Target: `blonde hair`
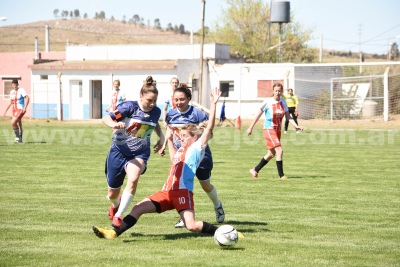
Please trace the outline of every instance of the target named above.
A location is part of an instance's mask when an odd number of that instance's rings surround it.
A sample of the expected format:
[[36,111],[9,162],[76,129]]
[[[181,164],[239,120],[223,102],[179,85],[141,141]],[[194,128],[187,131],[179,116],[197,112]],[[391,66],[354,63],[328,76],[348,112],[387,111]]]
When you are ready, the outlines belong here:
[[197,136],[198,137],[202,135],[208,124],[208,121],[203,121],[205,122],[201,122],[199,125],[193,124],[186,124],[182,126],[181,130],[183,130],[187,131],[189,135],[193,137],[193,136]]

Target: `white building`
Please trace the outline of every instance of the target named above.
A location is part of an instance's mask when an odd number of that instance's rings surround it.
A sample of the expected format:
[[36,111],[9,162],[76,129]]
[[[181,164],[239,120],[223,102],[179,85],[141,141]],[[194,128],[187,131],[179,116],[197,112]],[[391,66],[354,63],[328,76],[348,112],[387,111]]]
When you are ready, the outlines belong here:
[[[315,114],[327,116],[334,114],[331,97],[334,89],[341,94],[343,81],[336,80],[343,77],[345,72],[356,74],[361,67],[371,72],[379,71],[384,65],[379,63],[341,64],[296,64],[288,63],[276,64],[254,63],[237,63],[242,60],[230,55],[230,46],[221,44],[205,44],[203,51],[202,90],[198,88],[200,61],[200,44],[179,44],[175,45],[106,45],[84,46],[67,46],[66,60],[31,65],[32,75],[32,118],[84,119],[100,119],[106,114],[105,110],[110,102],[113,80],[120,79],[121,87],[126,92],[128,101],[138,99],[140,90],[147,76],[152,75],[159,90],[158,105],[161,109],[170,93],[170,79],[177,76],[181,82],[187,82],[192,88],[194,104],[199,101],[206,110],[209,106],[209,88],[218,87],[223,91],[223,97],[217,107],[217,113],[221,106],[225,102],[225,116],[233,120],[239,117],[246,119],[253,118],[263,100],[272,95],[272,85],[277,82],[283,83],[284,88],[293,88],[300,101],[300,119],[314,118]],[[383,110],[388,110],[387,103],[384,107],[382,84],[382,90],[374,86],[376,92],[370,91],[369,96],[377,101],[377,113],[382,114]],[[321,104],[323,111],[316,111],[313,98],[324,92],[325,101]],[[350,106],[344,102],[339,108]],[[353,80],[346,83],[361,82]],[[326,113],[325,107],[331,108]]]

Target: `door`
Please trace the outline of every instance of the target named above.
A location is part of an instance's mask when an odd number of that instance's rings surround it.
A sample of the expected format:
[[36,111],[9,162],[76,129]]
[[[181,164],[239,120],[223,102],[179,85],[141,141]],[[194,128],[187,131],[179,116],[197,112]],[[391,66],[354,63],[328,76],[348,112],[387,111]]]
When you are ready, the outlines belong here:
[[102,81],[100,80],[94,80],[92,82],[91,105],[91,118],[94,119],[98,119],[102,118]]
[[78,80],[73,80],[75,81],[70,81],[70,112],[71,116],[70,119],[83,119],[83,111],[82,90],[82,81]]

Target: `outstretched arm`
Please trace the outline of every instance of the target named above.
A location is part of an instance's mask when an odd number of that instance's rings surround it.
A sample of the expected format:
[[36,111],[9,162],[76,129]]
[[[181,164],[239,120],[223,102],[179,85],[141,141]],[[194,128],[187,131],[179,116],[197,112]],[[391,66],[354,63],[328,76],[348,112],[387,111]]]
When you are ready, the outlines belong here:
[[208,142],[212,137],[212,131],[215,125],[215,121],[216,105],[221,95],[221,92],[219,88],[215,88],[211,90],[210,97],[210,105],[211,103],[210,111],[210,115],[208,123],[206,128],[203,133],[201,137],[202,146],[206,146]]

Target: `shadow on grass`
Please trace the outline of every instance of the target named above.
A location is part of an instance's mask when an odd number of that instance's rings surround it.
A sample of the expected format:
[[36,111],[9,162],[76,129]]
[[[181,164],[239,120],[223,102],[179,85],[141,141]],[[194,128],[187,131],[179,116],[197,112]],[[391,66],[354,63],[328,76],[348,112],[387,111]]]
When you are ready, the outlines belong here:
[[[131,237],[147,237],[156,239],[171,240],[175,240],[185,238],[196,238],[209,237],[211,236],[203,233],[190,232],[184,228],[179,230],[183,232],[168,234],[143,234],[135,232],[128,235]],[[261,230],[268,232],[272,231],[269,228],[253,230],[255,229],[246,228],[245,226],[265,226],[269,224],[265,222],[234,221],[232,220],[230,221],[225,221],[224,224],[229,224],[233,226],[237,229],[244,234],[249,233],[258,232]],[[129,243],[131,242],[135,242],[135,240],[124,240],[123,242]],[[241,248],[228,248],[233,249],[241,250]],[[242,227],[235,227],[239,225]],[[220,225],[215,225],[218,226]]]

